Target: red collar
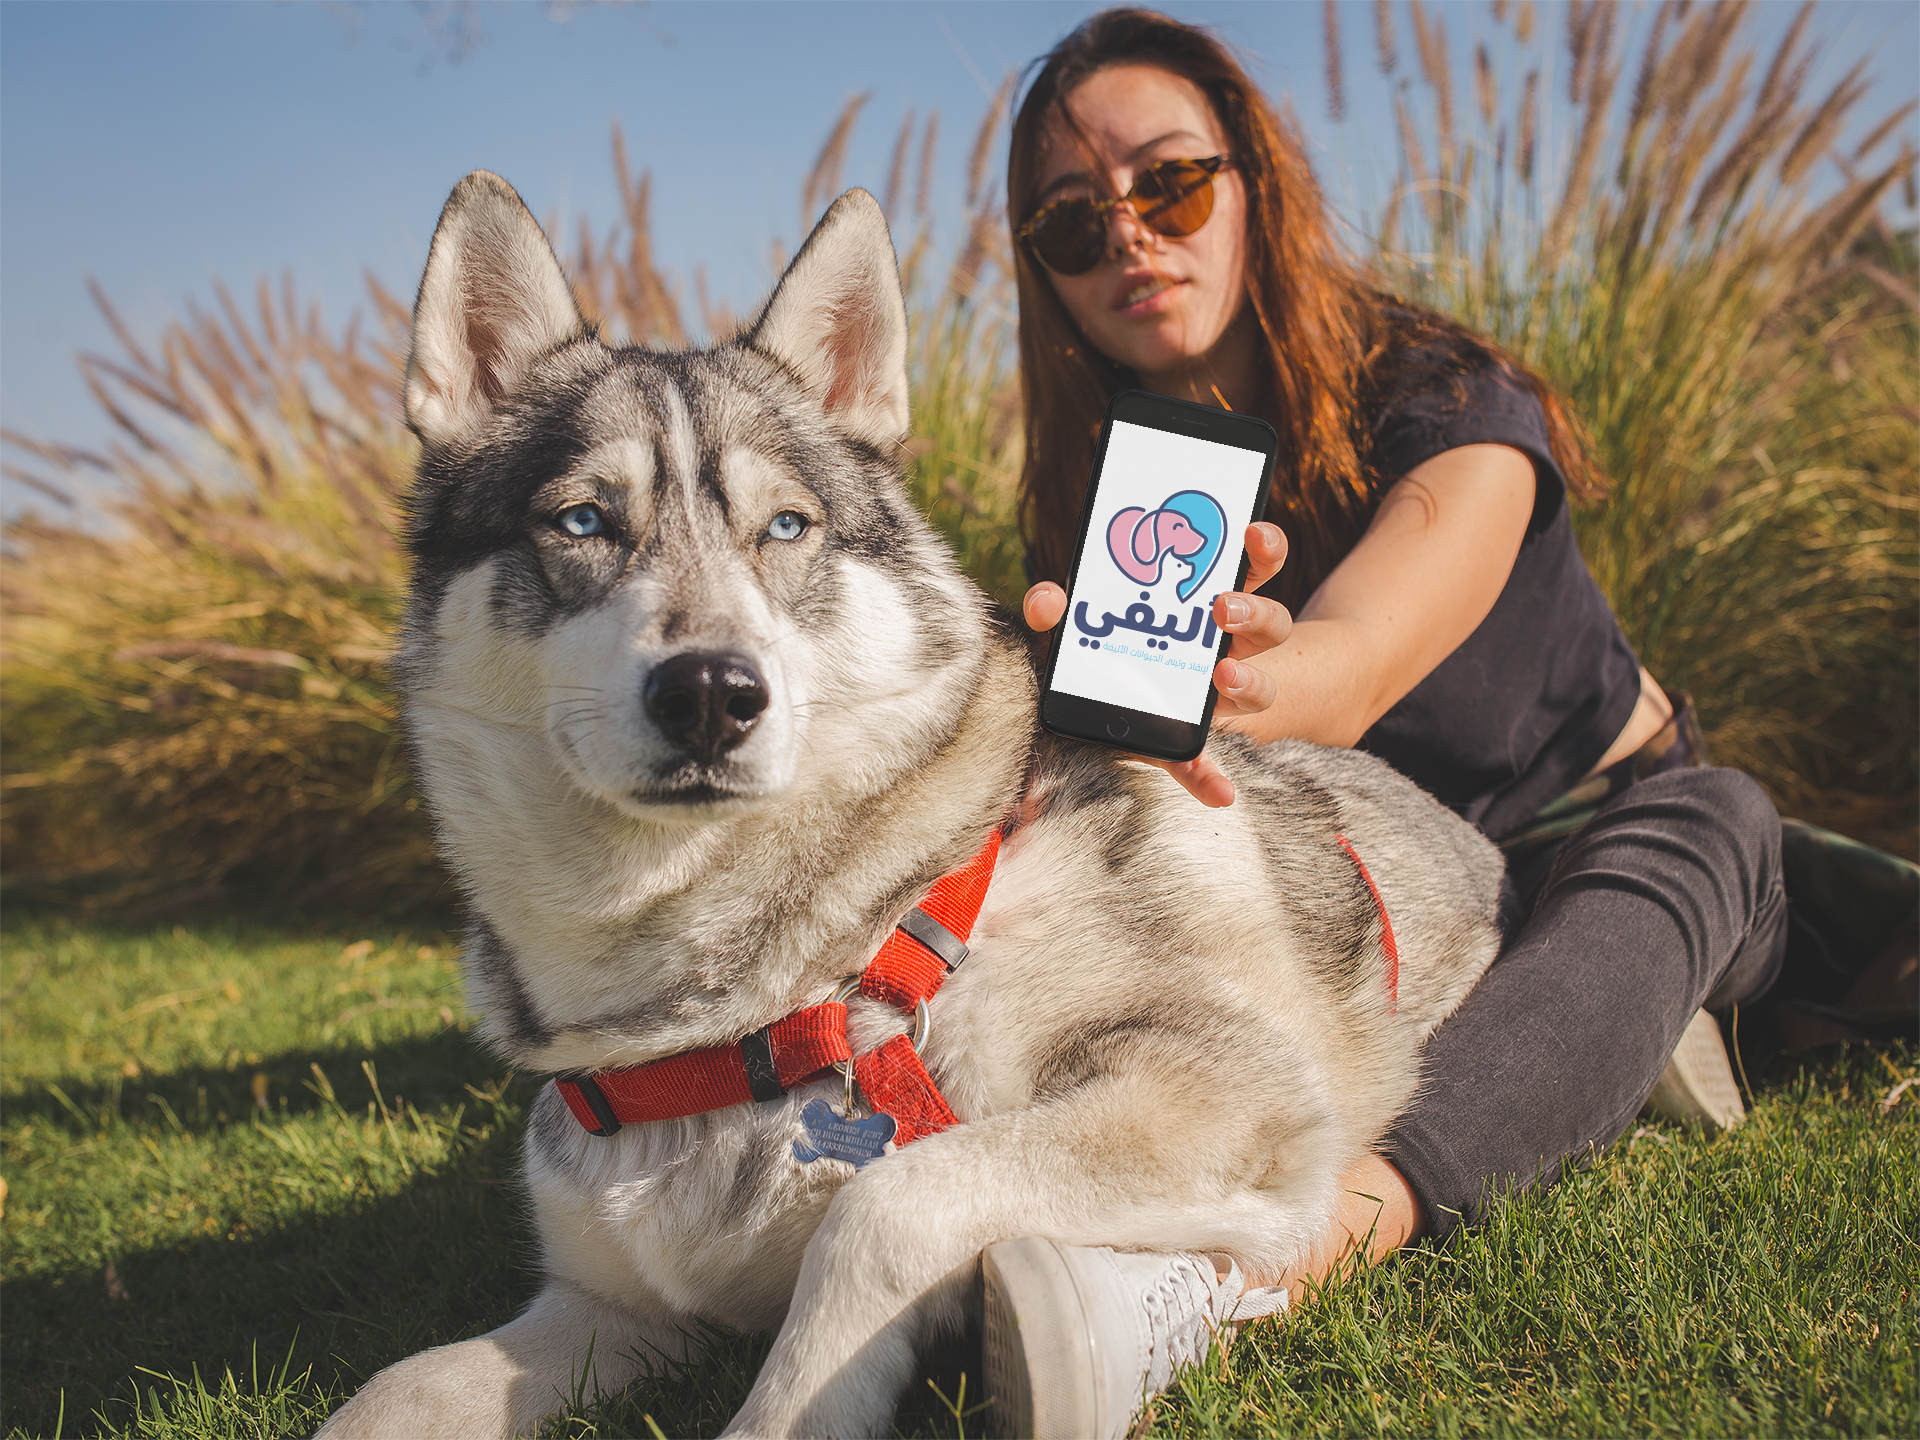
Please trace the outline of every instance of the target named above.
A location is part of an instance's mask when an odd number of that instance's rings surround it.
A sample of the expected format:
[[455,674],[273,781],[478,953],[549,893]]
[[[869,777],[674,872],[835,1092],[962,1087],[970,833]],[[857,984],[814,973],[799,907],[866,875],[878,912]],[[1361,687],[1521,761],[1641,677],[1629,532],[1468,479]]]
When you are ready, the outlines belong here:
[[[776,1099],[835,1064],[852,1060],[858,1085],[875,1111],[894,1115],[898,1145],[958,1123],[915,1050],[911,1036],[896,1036],[874,1051],[854,1057],[846,1033],[846,1004],[831,1001],[802,1009],[731,1044],[678,1054],[638,1066],[558,1076],[554,1083],[577,1121],[595,1136],[615,1135],[622,1125],[685,1117],[749,1102]],[[997,830],[968,864],[936,881],[926,899],[907,914],[860,976],[859,993],[910,1013],[935,994],[967,955],[967,942],[991,880],[1002,836]]]

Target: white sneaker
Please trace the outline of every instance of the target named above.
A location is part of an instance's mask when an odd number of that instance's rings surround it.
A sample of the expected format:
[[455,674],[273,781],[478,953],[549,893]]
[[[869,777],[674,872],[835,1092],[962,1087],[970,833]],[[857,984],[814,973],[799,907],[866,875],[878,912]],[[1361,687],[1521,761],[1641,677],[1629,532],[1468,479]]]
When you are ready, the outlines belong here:
[[1218,1279],[1212,1257],[1187,1253],[1134,1253],[1070,1246],[1045,1238],[1028,1237],[993,1245],[982,1256],[984,1299],[983,1362],[986,1398],[997,1407],[994,1433],[1043,1440],[1102,1440],[1123,1436],[1147,1399],[1168,1387],[1178,1367],[1200,1361],[1216,1335],[1224,1345],[1232,1337],[1235,1323],[1285,1311],[1289,1298],[1284,1286],[1245,1291],[1244,1277],[1229,1258],[1226,1278]]
[[1707,1011],[1699,1010],[1693,1017],[1644,1107],[1661,1118],[1702,1126],[1709,1135],[1738,1126],[1746,1116],[1717,1023]]

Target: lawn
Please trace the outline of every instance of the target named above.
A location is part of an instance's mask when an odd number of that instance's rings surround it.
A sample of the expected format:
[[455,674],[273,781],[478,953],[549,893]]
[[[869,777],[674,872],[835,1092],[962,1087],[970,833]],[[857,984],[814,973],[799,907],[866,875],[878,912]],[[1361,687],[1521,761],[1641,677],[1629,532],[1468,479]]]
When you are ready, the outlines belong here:
[[[471,1040],[451,936],[438,930],[228,922],[114,929],[13,914],[0,967],[0,1175],[5,1179],[0,1424],[11,1435],[267,1436],[306,1432],[368,1373],[421,1347],[478,1333],[504,1320],[531,1294],[533,1245],[515,1188],[518,1134],[534,1082],[511,1075]],[[1156,1407],[1151,1434],[1914,1434],[1920,1423],[1915,1373],[1920,1175],[1915,1049],[1829,1049],[1803,1061],[1749,1059],[1755,1099],[1745,1128],[1713,1141],[1651,1121],[1556,1189],[1508,1204],[1484,1230],[1328,1289],[1288,1324],[1252,1332]],[[745,1394],[765,1342],[727,1340],[696,1374],[577,1404],[553,1429],[566,1436],[714,1433]],[[978,1381],[961,1390],[963,1365],[940,1375],[901,1412],[903,1434],[980,1433]]]

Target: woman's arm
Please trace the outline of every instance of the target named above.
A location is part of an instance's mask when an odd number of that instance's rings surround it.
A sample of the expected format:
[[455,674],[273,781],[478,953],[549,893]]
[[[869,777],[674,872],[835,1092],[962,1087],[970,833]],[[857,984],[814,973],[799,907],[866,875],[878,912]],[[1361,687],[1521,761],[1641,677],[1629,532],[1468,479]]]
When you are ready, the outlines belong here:
[[[1216,665],[1217,723],[1265,742],[1288,735],[1332,745],[1350,745],[1472,633],[1489,612],[1507,580],[1532,513],[1537,487],[1532,463],[1522,452],[1495,444],[1452,449],[1424,462],[1389,489],[1365,535],[1310,599],[1297,622],[1277,603],[1249,593],[1224,594],[1215,601],[1215,622],[1235,637],[1227,658]],[[1233,786],[1205,753],[1192,762],[1162,764],[1205,804],[1230,805]],[[1275,526],[1261,525],[1249,530],[1250,593],[1282,565],[1287,546]],[[1040,632],[1059,624],[1067,598],[1060,586],[1045,581],[1029,590],[1024,606],[1028,625]]]
[[1536,481],[1532,461],[1520,451],[1502,445],[1472,445],[1443,452],[1418,466],[1388,490],[1364,536],[1314,593],[1280,645],[1255,655],[1222,661],[1215,674],[1224,699],[1231,693],[1238,710],[1220,723],[1264,742],[1286,736],[1349,747],[1461,644],[1485,619],[1508,579],[1535,505]]

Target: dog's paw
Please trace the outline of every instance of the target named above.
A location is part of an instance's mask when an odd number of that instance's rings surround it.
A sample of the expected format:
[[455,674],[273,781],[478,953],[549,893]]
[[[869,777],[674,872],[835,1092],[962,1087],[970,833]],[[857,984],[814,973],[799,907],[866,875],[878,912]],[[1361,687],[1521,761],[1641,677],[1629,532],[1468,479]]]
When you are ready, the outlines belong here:
[[516,1415],[514,1401],[516,1369],[491,1339],[482,1338],[427,1351],[380,1371],[319,1429],[313,1440],[506,1440],[531,1430],[540,1417]]

